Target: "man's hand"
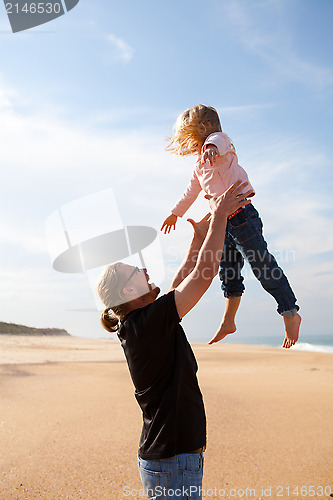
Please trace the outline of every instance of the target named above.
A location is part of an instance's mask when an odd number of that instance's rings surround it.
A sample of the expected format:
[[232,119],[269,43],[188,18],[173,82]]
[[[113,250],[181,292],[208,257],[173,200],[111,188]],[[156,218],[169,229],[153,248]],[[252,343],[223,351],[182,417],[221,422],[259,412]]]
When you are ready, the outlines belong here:
[[173,214],[171,214],[171,215],[167,217],[163,223],[161,229],[160,229],[162,232],[164,227],[164,234],[169,233],[170,233],[172,226],[175,231],[175,227],[177,220],[177,216]]
[[194,230],[194,236],[201,239],[202,241],[205,239],[209,226],[211,215],[211,213],[207,213],[203,218],[203,219],[198,222],[196,222],[192,219],[187,219],[188,222],[190,222]]
[[204,152],[201,156],[201,164],[207,163],[205,162],[208,161],[210,166],[214,166],[213,165],[216,160],[220,155],[218,149],[215,145],[212,144],[207,146]]
[[248,185],[248,181],[244,183],[240,180],[235,183],[223,194],[216,198],[206,195],[205,198],[209,200],[209,204],[212,212],[217,214],[221,213],[229,215],[231,214],[240,208],[249,204],[252,201],[245,199],[254,191],[251,189],[245,192],[244,193],[244,188]]

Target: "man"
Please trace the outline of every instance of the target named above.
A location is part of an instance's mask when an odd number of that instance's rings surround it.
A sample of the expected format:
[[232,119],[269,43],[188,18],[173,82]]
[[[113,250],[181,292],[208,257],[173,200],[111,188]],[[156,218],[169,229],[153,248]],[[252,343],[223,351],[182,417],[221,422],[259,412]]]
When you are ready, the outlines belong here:
[[249,203],[245,199],[252,191],[243,192],[246,185],[238,181],[224,194],[211,202],[212,214],[207,215],[199,224],[191,220],[194,230],[194,236],[184,262],[175,277],[168,293],[157,299],[160,290],[150,279],[146,269],[141,269],[121,263],[114,264],[108,267],[99,281],[98,290],[100,297],[106,308],[102,315],[102,324],[109,331],[117,331],[124,351],[135,388],[135,396],[143,413],[143,425],[138,454],[139,471],[145,491],[149,499],[189,498],[196,500],[202,499],[201,492],[203,469],[203,453],[206,442],[206,422],[204,406],[196,375],[197,363],[180,323],[181,319],[191,310],[207,290],[218,271],[221,258],[228,215]]

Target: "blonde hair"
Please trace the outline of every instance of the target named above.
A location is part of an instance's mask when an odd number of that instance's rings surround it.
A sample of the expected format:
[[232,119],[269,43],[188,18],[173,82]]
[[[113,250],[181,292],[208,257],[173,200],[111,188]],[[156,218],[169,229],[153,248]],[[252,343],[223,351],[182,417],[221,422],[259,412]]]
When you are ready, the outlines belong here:
[[186,155],[199,153],[207,137],[214,132],[221,132],[222,130],[218,114],[215,108],[202,105],[197,105],[187,110],[178,117],[173,129],[174,129],[174,136],[167,139],[171,141],[166,148],[166,150],[179,155]]
[[122,321],[128,313],[130,309],[129,304],[122,293],[125,280],[121,274],[119,269],[122,264],[118,262],[107,267],[101,277],[100,277],[97,289],[100,299],[106,307],[101,316],[101,323],[106,330],[110,332],[116,332],[120,326],[120,321]]

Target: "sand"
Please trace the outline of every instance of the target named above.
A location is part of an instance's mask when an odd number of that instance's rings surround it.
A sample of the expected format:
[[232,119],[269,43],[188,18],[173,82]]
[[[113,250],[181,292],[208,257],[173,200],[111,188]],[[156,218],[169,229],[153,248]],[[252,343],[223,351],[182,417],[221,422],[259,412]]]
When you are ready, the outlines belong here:
[[[119,341],[81,339],[70,337],[25,337],[0,335],[0,434],[1,438],[0,459],[0,500],[23,499],[145,499],[137,469],[137,450],[141,427],[141,414],[134,397],[132,385]],[[333,486],[332,475],[333,400],[332,395],[332,355],[252,346],[236,346],[222,343],[212,346],[198,344],[193,346],[199,365],[199,382],[204,396],[208,425],[208,445],[205,456],[203,489],[207,499],[244,499],[327,499]]]

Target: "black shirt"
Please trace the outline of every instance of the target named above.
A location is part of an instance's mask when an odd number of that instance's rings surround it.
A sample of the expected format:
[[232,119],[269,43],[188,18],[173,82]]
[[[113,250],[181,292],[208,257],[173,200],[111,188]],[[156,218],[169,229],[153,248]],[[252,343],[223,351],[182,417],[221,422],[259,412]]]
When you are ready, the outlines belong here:
[[134,310],[128,314],[119,330],[118,335],[125,354],[135,389],[135,396],[143,413],[143,425],[139,448],[139,455],[142,459],[149,460],[166,458],[183,453],[187,453],[206,445],[206,421],[203,401],[196,374],[198,368],[194,354],[182,328],[179,324],[180,320],[175,303],[174,290],[144,307]]

